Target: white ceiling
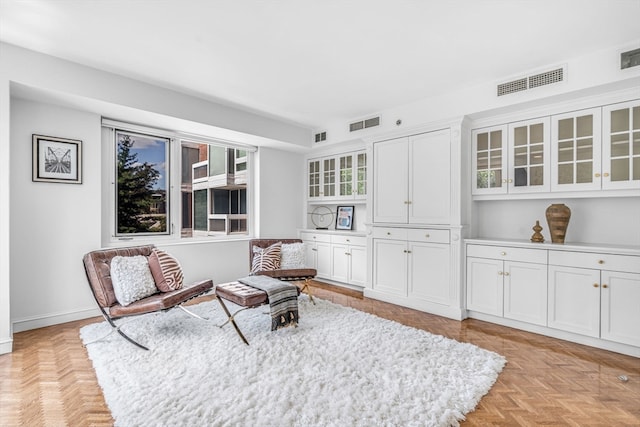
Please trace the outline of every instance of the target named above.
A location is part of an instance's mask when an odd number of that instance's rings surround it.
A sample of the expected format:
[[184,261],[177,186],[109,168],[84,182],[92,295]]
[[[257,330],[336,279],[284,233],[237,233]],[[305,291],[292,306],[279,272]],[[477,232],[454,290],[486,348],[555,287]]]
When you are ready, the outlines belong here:
[[319,130],[333,121],[354,119],[462,87],[501,80],[594,51],[636,41],[640,47],[640,0],[264,0],[0,0],[0,40],[5,42],[206,98],[275,116]]

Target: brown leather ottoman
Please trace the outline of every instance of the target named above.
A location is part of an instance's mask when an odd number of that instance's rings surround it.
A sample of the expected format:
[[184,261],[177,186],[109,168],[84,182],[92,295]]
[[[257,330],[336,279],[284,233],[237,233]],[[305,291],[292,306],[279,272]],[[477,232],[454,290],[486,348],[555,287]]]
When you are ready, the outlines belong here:
[[[222,327],[228,323],[231,323],[245,344],[250,345],[236,324],[234,316],[243,310],[257,307],[268,303],[268,296],[265,291],[237,282],[231,282],[217,285],[215,289],[215,293],[216,297],[229,319],[219,327]],[[232,314],[222,300],[230,301],[242,307],[244,307]]]

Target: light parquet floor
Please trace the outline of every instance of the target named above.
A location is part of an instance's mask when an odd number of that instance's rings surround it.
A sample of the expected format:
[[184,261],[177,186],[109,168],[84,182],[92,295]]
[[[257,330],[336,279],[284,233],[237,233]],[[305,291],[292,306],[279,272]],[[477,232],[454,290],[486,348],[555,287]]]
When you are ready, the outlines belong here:
[[[313,292],[316,296],[463,342],[468,342],[504,355],[508,363],[494,386],[462,424],[468,426],[640,426],[640,359],[546,337],[471,319],[460,322],[365,298],[357,292],[314,282]],[[78,331],[83,325],[102,320],[94,318],[14,334],[14,353],[0,356],[0,426],[111,426],[113,422],[86,351],[81,343]],[[619,381],[618,375],[627,375],[628,382]]]

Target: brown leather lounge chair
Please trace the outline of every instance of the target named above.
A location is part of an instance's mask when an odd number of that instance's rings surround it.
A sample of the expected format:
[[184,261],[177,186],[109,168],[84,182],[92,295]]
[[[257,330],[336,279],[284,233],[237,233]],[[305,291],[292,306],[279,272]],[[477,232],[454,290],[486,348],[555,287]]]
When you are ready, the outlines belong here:
[[213,280],[205,280],[177,290],[168,292],[159,292],[124,306],[120,305],[116,299],[110,275],[110,262],[116,256],[133,256],[138,255],[149,256],[154,248],[154,245],[145,245],[132,247],[103,249],[90,252],[83,257],[83,261],[89,284],[95,299],[105,319],[120,335],[133,344],[145,350],[149,349],[135,341],[120,330],[120,326],[116,325],[114,321],[121,318],[160,311],[165,311],[177,307],[196,317],[198,316],[184,308],[182,304],[189,300],[205,293],[213,288]]
[[[297,268],[293,269],[282,269],[258,271],[253,274],[264,275],[285,281],[302,282],[302,284],[296,283],[301,292],[306,292],[312,302],[315,304],[309,285],[309,281],[315,277],[317,273],[317,270],[313,268]],[[302,243],[302,239],[253,239],[249,241],[249,266],[251,270],[253,263],[253,258],[254,254],[253,247],[256,246],[263,249],[267,248],[273,244],[281,241],[283,244]]]

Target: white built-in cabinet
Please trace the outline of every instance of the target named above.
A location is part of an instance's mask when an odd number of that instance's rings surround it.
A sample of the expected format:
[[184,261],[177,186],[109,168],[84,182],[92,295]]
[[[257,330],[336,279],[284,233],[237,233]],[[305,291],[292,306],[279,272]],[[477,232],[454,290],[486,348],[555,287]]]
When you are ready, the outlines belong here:
[[520,243],[469,239],[467,243],[466,297],[468,316],[503,324],[633,355],[640,356],[640,269],[640,249],[629,249],[601,248],[586,244],[560,247],[550,244]]
[[374,227],[372,243],[373,259],[372,287],[376,295],[385,294],[392,297],[396,296],[409,301],[408,305],[417,308],[426,307],[420,303],[449,305],[451,301],[450,292],[450,230],[434,229],[414,229],[387,227]]
[[549,309],[548,326],[553,328],[640,347],[640,257],[597,253],[569,252],[549,251]]
[[476,311],[496,316],[542,325],[546,325],[547,311],[547,251],[543,250],[495,246],[467,245],[467,309]]
[[306,264],[317,270],[317,278],[358,287],[364,287],[366,279],[366,239],[363,235],[334,233],[335,232],[321,233],[310,231],[301,231],[300,236],[305,245],[306,257]]
[[307,160],[307,197],[309,201],[332,201],[365,200],[367,192],[367,156],[365,151],[357,151]]
[[442,130],[379,142],[373,145],[374,168],[373,181],[374,190],[373,199],[373,223],[409,224],[450,224],[451,206],[450,129]]
[[472,195],[478,196],[506,195],[540,193],[552,194],[561,192],[565,195],[582,191],[640,189],[640,100],[631,101],[564,113],[538,118],[485,127],[472,130]]

